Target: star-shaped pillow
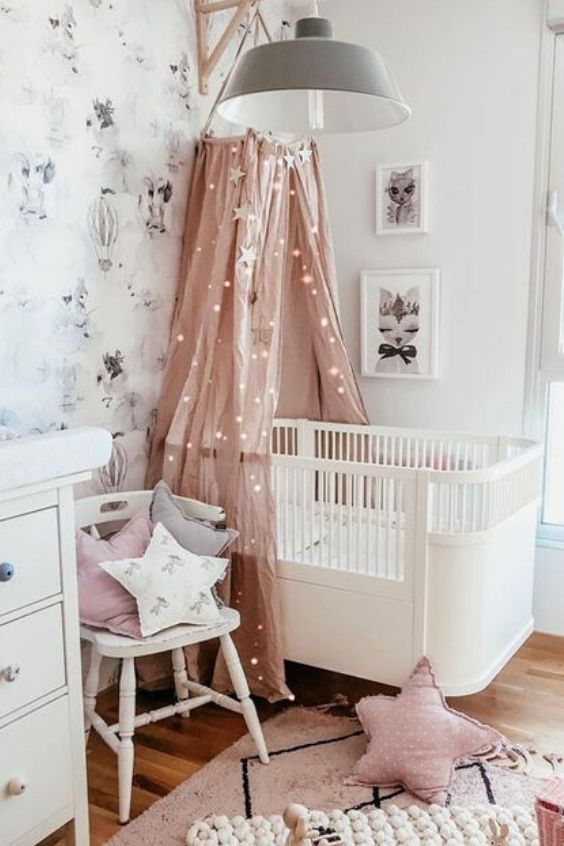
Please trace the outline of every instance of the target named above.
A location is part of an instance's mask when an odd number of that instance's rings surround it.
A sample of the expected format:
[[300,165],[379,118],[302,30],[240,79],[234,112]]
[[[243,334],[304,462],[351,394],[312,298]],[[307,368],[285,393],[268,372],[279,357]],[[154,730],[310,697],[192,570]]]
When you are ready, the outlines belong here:
[[356,706],[357,713],[369,741],[367,751],[355,766],[350,782],[373,786],[392,786],[400,783],[410,792],[427,802],[445,804],[450,790],[455,765],[460,759],[478,755],[506,741],[500,733],[450,708],[436,682],[430,661],[422,657],[398,697],[375,696],[362,699]]
[[181,547],[162,524],[158,523],[155,527],[151,541],[142,557],[102,562],[100,566],[134,596],[137,603],[141,633],[148,636],[175,625],[184,623],[195,624],[210,624],[220,619],[220,613],[211,591],[214,584],[225,575],[228,559],[196,555]]

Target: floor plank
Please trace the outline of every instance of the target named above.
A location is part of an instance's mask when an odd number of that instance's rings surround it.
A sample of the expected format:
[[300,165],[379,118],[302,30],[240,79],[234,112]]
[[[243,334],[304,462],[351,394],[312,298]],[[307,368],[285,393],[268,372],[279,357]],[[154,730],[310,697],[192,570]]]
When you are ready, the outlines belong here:
[[[495,727],[516,741],[534,745],[543,752],[564,752],[564,639],[542,634],[534,634],[488,687],[479,694],[449,700],[452,706]],[[238,715],[207,705],[187,719],[176,717],[141,729],[136,735],[136,754],[132,816],[136,816],[200,768],[245,732],[243,722]],[[89,797],[90,802],[91,846],[100,846],[120,828],[117,819],[117,770],[114,754],[93,731],[88,747]],[[329,702],[336,694],[345,694],[352,704],[365,695],[393,690],[374,683],[298,665],[288,665],[288,678],[298,704],[309,706]],[[103,693],[99,701],[99,709],[107,719],[117,720],[117,694],[114,690]],[[155,708],[169,700],[170,695],[142,693],[139,698],[141,708]],[[259,708],[262,719],[266,719],[283,707],[260,703]],[[47,840],[43,846],[55,846],[61,839],[56,836]]]

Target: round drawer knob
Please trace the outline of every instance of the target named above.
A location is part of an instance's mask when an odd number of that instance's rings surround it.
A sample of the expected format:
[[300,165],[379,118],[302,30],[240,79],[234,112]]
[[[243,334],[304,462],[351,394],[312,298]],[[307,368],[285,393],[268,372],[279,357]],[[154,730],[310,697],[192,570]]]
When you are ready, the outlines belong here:
[[11,683],[16,681],[20,675],[21,667],[17,664],[11,664],[6,667],[0,671],[0,678],[2,678],[7,682]]
[[13,564],[5,561],[0,563],[0,582],[7,582],[11,580],[15,573],[15,568]]
[[9,795],[13,796],[17,796],[22,795],[25,791],[27,786],[26,782],[23,778],[19,777],[13,777],[8,783],[7,788]]

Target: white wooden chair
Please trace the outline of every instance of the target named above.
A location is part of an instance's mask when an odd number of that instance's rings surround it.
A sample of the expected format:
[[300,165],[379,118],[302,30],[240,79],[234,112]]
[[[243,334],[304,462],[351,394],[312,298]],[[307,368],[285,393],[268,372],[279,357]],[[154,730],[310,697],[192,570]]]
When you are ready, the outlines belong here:
[[[242,715],[256,745],[261,762],[266,765],[270,760],[255,706],[252,700],[244,671],[230,634],[241,624],[238,612],[226,607],[221,610],[221,621],[207,626],[180,625],[141,640],[137,640],[85,625],[81,626],[81,638],[90,642],[90,657],[84,692],[86,743],[91,726],[118,756],[119,810],[119,823],[126,823],[130,817],[134,756],[133,736],[136,728],[176,714],[188,717],[191,710],[211,702]],[[136,716],[136,689],[135,658],[171,651],[177,702]],[[151,493],[142,491],[89,497],[76,501],[76,525],[100,536],[97,526],[110,523],[116,528],[141,508],[150,505]],[[237,698],[224,695],[188,679],[184,647],[218,638]],[[109,726],[95,710],[102,657],[121,659],[119,690],[119,722]],[[175,496],[176,501],[186,515],[222,524],[226,517],[222,509],[193,500]]]

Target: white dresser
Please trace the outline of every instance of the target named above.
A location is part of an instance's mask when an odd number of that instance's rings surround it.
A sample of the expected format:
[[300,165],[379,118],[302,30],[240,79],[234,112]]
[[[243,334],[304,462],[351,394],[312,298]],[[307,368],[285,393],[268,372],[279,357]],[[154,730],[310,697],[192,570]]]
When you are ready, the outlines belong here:
[[77,429],[0,443],[0,843],[4,846],[32,846],[64,825],[69,843],[85,846],[89,844],[75,557],[73,484],[89,479],[90,470],[107,462],[111,449],[111,436],[102,429]]

